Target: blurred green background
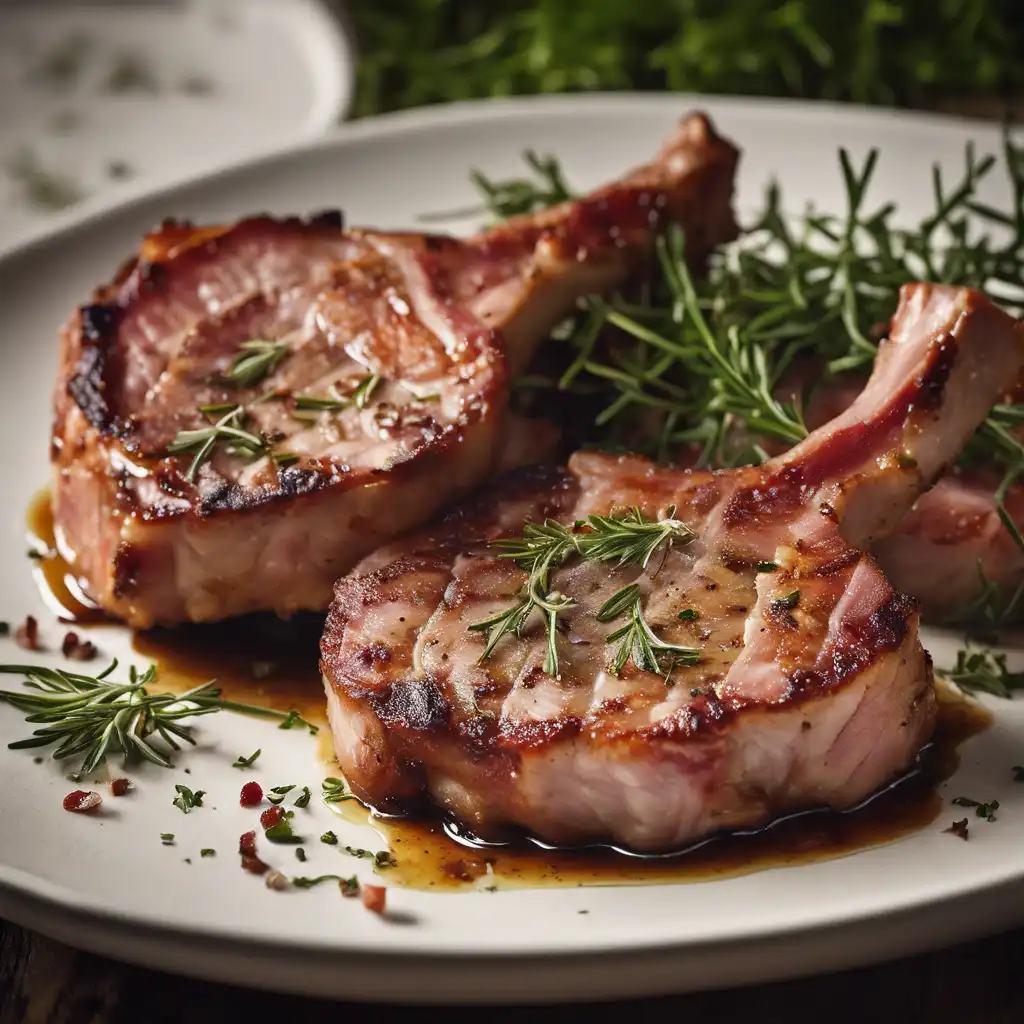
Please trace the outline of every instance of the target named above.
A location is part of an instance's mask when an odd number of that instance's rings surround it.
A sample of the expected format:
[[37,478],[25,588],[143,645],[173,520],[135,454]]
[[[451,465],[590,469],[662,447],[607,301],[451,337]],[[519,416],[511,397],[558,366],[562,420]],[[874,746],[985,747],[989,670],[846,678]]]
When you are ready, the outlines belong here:
[[1024,91],[1024,7],[1022,0],[792,0],[780,3],[767,0],[335,0],[345,10],[360,43],[356,115],[458,99],[579,90],[671,90],[819,98],[877,104],[971,109],[972,103],[1018,96]]

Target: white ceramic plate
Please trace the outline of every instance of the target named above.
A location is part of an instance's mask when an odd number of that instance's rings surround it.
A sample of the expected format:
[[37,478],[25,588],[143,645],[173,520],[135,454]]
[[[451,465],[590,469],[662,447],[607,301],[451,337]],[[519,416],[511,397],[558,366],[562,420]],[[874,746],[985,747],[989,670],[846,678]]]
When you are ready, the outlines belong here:
[[[266,787],[287,782],[317,784],[324,773],[313,740],[238,716],[219,715],[201,725],[199,747],[180,760],[192,772],[135,771],[139,791],[96,819],[63,813],[60,800],[70,787],[56,767],[0,747],[0,914],[79,946],[163,968],[252,985],[376,1000],[517,1001],[636,995],[742,983],[832,969],[904,954],[1024,922],[1024,786],[1013,784],[1010,766],[1024,760],[1024,704],[992,702],[996,724],[965,747],[963,767],[944,793],[962,792],[1002,803],[997,823],[973,822],[967,844],[941,832],[955,809],[907,840],[847,857],[700,884],[442,894],[391,888],[388,901],[399,917],[381,920],[330,889],[275,894],[238,868],[234,846],[255,815],[238,807],[237,794],[245,775],[229,766],[237,754],[264,749],[255,775]],[[51,645],[62,632],[35,592],[25,554],[24,513],[32,493],[46,481],[50,392],[59,322],[133,248],[140,233],[167,214],[216,221],[255,211],[300,212],[341,205],[352,223],[409,228],[421,213],[465,206],[472,198],[465,171],[474,165],[496,176],[519,172],[524,147],[557,153],[577,186],[596,185],[651,154],[678,115],[697,104],[743,147],[739,206],[750,209],[771,174],[778,175],[794,208],[809,200],[833,209],[843,201],[835,154],[841,144],[861,158],[869,146],[882,146],[875,196],[897,200],[908,219],[925,213],[931,162],[959,169],[965,141],[994,152],[1000,140],[994,127],[960,121],[814,105],[673,97],[618,96],[458,105],[350,125],[332,139],[88,215],[0,259],[3,467],[0,617],[14,622],[34,610]],[[372,842],[366,829],[343,825],[314,800],[300,827],[313,836],[332,825],[357,845]],[[304,875],[364,867],[313,841]],[[207,790],[206,806],[186,816],[170,804],[176,781]],[[131,659],[127,633],[106,627],[93,635],[105,653]],[[20,714],[0,706],[0,741],[26,734]],[[291,873],[298,870],[289,848],[274,848],[267,857]],[[998,206],[1009,201],[1004,182],[993,182],[985,198]],[[936,662],[949,662],[952,638],[936,639]],[[3,661],[23,661],[24,653],[4,642]],[[161,832],[175,832],[176,846],[161,846]],[[201,846],[218,848],[215,858],[197,858]]]
[[[355,67],[354,42],[340,20],[330,16],[318,0],[11,0],[0,0],[0,247],[27,236],[53,207],[108,195],[124,186],[151,188],[321,135],[344,117],[352,97]],[[44,195],[31,185],[43,176],[52,183]]]

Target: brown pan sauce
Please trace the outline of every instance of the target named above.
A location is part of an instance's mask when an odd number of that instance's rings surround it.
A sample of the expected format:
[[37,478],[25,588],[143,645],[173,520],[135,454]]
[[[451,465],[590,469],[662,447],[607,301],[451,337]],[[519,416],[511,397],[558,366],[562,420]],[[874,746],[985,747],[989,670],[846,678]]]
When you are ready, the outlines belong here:
[[[455,890],[470,888],[650,884],[705,881],[830,859],[899,840],[935,823],[944,807],[937,788],[958,768],[960,744],[988,727],[992,718],[982,707],[940,686],[938,724],[931,744],[922,752],[916,769],[857,809],[845,813],[823,810],[785,818],[755,832],[722,836],[668,856],[637,856],[604,847],[555,850],[523,837],[512,838],[507,845],[484,845],[437,818],[414,819],[380,816],[350,800],[334,806],[344,818],[373,826],[398,862],[385,876],[396,883],[420,889]],[[319,725],[324,761],[333,758],[318,664],[323,615],[304,614],[286,622],[272,616],[256,615],[213,625],[197,625],[135,633],[133,647],[143,659],[157,664],[161,683],[177,691],[215,678],[225,697],[280,710],[296,709],[306,719]],[[35,500],[29,514],[30,545],[47,556],[35,559],[34,574],[48,604],[64,620],[88,624],[104,618],[88,600],[57,550],[48,498],[45,493]]]

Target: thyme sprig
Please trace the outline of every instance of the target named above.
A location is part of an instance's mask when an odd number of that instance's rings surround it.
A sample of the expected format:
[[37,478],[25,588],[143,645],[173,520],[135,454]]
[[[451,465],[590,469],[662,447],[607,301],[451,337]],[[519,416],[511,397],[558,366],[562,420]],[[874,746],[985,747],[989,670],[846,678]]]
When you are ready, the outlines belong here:
[[230,385],[238,387],[250,387],[265,379],[276,367],[288,352],[288,345],[284,343],[258,339],[243,341],[238,347],[238,353],[224,374],[224,381]]
[[545,626],[546,640],[545,673],[558,675],[557,627],[559,615],[576,603],[574,598],[551,588],[551,577],[570,557],[577,556],[587,561],[610,562],[618,565],[637,564],[646,569],[654,553],[664,545],[690,542],[696,537],[686,524],[674,518],[675,508],[670,506],[663,519],[647,520],[636,507],[622,516],[592,516],[569,527],[550,519],[541,524],[525,523],[522,538],[504,538],[491,543],[499,558],[512,560],[529,575],[510,607],[467,627],[472,631],[484,633],[485,645],[480,661],[488,659],[502,638],[511,632],[520,637],[532,615],[538,612]]
[[117,666],[116,660],[94,677],[39,665],[0,665],[0,673],[24,676],[26,691],[0,691],[0,699],[26,714],[26,722],[39,725],[28,738],[8,744],[12,750],[57,745],[52,755],[57,761],[84,755],[75,775],[87,774],[113,753],[122,753],[126,761],[146,761],[165,768],[173,767],[169,756],[185,743],[194,744],[190,727],[181,724],[182,720],[226,710],[281,720],[282,725],[300,722],[314,734],[318,728],[295,714],[223,699],[213,680],[179,694],[150,692],[147,688],[157,681],[157,669],[152,665],[141,673],[132,665],[126,682],[115,682],[110,678]]
[[193,483],[200,466],[210,458],[215,448],[223,445],[228,451],[254,457],[266,455],[268,447],[266,439],[243,428],[245,409],[240,405],[227,407],[223,406],[207,406],[200,409],[205,415],[216,415],[223,413],[216,422],[206,427],[179,431],[166,450],[168,455],[192,453],[194,457],[185,474],[187,480]]

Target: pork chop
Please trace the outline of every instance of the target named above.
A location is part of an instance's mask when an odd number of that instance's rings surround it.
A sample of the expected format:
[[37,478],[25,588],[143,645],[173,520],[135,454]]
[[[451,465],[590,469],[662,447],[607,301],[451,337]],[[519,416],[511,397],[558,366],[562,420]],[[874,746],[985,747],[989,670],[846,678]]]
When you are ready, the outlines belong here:
[[[758,826],[780,814],[812,807],[851,808],[907,769],[931,734],[935,713],[930,661],[919,641],[917,606],[893,588],[865,548],[892,532],[920,493],[939,477],[986,414],[1006,378],[1024,364],[1024,334],[977,291],[918,284],[903,288],[899,315],[864,391],[848,410],[793,449],[759,467],[711,472],[659,468],[642,457],[576,453],[566,468],[520,469],[435,525],[376,553],[339,582],[321,646],[321,664],[338,762],[357,797],[387,811],[402,810],[426,795],[475,834],[490,838],[509,825],[558,843],[603,841],[646,852],[679,848],[717,831]],[[524,522],[534,523],[533,542],[569,538],[537,588],[540,601],[501,636],[495,630],[506,610],[531,607],[524,562],[493,542],[524,536]],[[639,530],[661,529],[663,540],[644,565],[636,549],[623,560],[595,555],[609,522],[620,526],[629,511]]]
[[534,347],[580,296],[617,284],[644,255],[666,219],[684,224],[695,261],[737,231],[730,207],[737,152],[700,114],[685,117],[653,162],[583,199],[512,221],[472,239],[345,230],[337,213],[304,220],[256,217],[225,228],[168,223],[144,240],[139,254],[72,316],[63,333],[52,448],[54,512],[62,550],[94,602],[135,626],[213,620],[262,609],[284,614],[328,607],[333,582],[364,554],[430,516],[495,470],[503,453],[508,374],[525,363]]

